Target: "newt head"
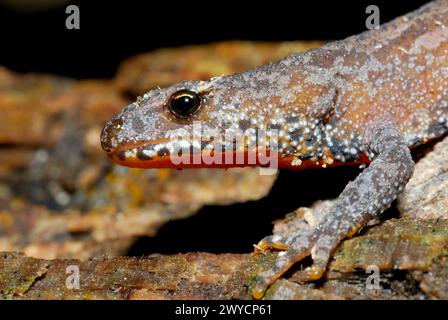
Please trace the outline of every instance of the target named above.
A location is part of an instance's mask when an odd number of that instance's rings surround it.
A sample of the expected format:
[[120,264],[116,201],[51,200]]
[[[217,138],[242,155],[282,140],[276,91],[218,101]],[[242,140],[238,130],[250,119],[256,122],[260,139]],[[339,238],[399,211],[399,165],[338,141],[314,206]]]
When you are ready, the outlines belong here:
[[[103,150],[107,152],[114,162],[130,167],[151,168],[225,167],[246,166],[269,166],[268,160],[260,161],[259,157],[253,157],[252,163],[249,154],[254,155],[257,148],[250,147],[252,142],[261,141],[255,128],[251,129],[252,120],[242,118],[241,110],[246,109],[244,91],[228,85],[224,76],[206,81],[192,81],[184,82],[165,88],[152,90],[114,116],[105,126],[101,134],[101,142]],[[265,137],[265,154],[268,158],[271,150],[278,148]],[[276,150],[271,156],[277,156]]]

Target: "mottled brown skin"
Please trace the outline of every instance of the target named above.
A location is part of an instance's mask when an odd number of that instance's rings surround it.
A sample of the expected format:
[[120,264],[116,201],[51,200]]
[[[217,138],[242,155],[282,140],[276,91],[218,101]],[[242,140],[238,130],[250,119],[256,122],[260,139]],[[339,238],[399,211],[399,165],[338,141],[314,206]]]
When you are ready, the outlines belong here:
[[[264,238],[259,244],[261,249],[280,248],[287,250],[280,253],[273,268],[260,275],[251,291],[254,298],[261,298],[267,286],[277,279],[294,263],[309,255],[313,258],[314,265],[303,272],[303,280],[318,279],[323,275],[331,253],[342,239],[353,234],[369,220],[380,214],[392,203],[412,175],[414,164],[408,149],[445,134],[448,128],[448,0],[438,0],[376,29],[300,54],[290,56],[276,63],[231,76],[212,79],[206,82],[191,81],[180,83],[168,88],[151,91],[136,103],[130,105],[112,119],[105,127],[102,134],[102,145],[114,161],[123,165],[148,168],[161,167],[202,167],[211,165],[173,165],[168,159],[173,146],[169,141],[169,134],[178,129],[192,130],[194,121],[200,121],[208,128],[213,128],[223,135],[225,130],[231,128],[247,129],[274,128],[279,130],[279,167],[301,169],[316,166],[324,167],[345,164],[370,163],[369,167],[345,188],[327,215],[327,219],[319,223],[311,234],[303,235],[294,232],[286,238],[275,236]],[[184,88],[201,95],[202,108],[186,119],[175,118],[167,106],[171,96]],[[215,152],[220,152],[224,144],[220,141],[203,141],[198,148],[191,136],[184,136],[182,143],[187,144],[194,153],[204,153],[210,145]],[[250,153],[255,150],[234,148],[234,152]]]

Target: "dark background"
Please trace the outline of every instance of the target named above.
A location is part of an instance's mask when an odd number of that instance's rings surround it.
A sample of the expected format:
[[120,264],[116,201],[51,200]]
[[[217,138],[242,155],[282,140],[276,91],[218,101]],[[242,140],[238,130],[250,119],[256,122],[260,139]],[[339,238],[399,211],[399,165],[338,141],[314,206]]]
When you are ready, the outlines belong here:
[[[421,0],[365,1],[278,0],[269,2],[255,1],[156,1],[89,1],[70,1],[80,6],[81,15],[81,30],[69,30],[65,29],[65,5],[48,10],[33,11],[13,9],[0,6],[0,64],[16,71],[25,72],[31,71],[58,74],[78,78],[105,78],[114,76],[118,65],[123,59],[132,55],[162,47],[233,39],[252,40],[293,40],[340,39],[365,30],[365,8],[370,4],[379,5],[381,22],[385,22],[395,17],[417,8],[428,1]],[[228,206],[205,207],[198,215],[191,218],[170,223],[163,227],[156,238],[141,238],[129,253],[135,255],[154,252],[167,253],[193,251],[228,252],[249,252],[253,244],[272,231],[271,222],[300,206],[307,206],[316,200],[337,197],[349,180],[354,179],[360,171],[357,167],[297,172],[282,172],[268,197],[258,201]],[[387,215],[394,215],[393,209]]]

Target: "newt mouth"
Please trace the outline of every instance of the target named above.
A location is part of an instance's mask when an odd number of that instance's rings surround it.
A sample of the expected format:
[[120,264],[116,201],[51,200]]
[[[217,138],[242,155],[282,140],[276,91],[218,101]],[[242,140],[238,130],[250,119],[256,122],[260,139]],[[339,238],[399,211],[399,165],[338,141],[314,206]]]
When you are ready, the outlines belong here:
[[[214,140],[204,141],[191,141],[190,137],[176,141],[166,138],[160,138],[149,141],[145,141],[123,144],[113,149],[107,150],[103,147],[113,162],[120,165],[135,168],[174,168],[178,169],[191,168],[222,168],[245,167],[272,167],[272,163],[275,162],[277,168],[285,168],[297,170],[301,170],[309,168],[320,168],[330,166],[336,166],[352,164],[370,163],[365,155],[361,154],[358,161],[348,163],[336,161],[330,164],[320,161],[305,159],[301,159],[299,164],[294,164],[297,159],[292,155],[285,155],[266,149],[261,153],[259,149],[250,149],[246,146],[238,148],[235,144],[232,148],[226,149],[224,144]],[[264,158],[260,157],[264,152]]]
[[290,166],[293,160],[292,156],[283,156],[278,153],[272,153],[267,149],[264,158],[260,157],[260,153],[253,149],[217,150],[203,148],[204,144],[194,147],[188,148],[186,153],[174,155],[172,152],[172,148],[168,139],[159,139],[156,141],[137,143],[120,147],[109,153],[112,160],[117,164],[124,166],[135,168],[153,169],[160,168],[182,169],[195,168],[223,168],[248,167],[256,167],[285,168],[301,170],[308,168],[318,168],[323,166],[323,162],[317,161],[305,160],[298,166]]

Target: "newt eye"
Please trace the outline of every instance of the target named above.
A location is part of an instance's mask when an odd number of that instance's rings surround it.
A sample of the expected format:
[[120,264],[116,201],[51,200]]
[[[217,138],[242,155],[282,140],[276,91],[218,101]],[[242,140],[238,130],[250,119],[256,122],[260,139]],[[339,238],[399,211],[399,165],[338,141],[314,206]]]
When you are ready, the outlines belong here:
[[201,106],[201,101],[202,99],[199,93],[184,89],[176,92],[170,97],[168,103],[168,107],[171,113],[176,116],[181,118],[185,118],[191,116],[199,110]]

